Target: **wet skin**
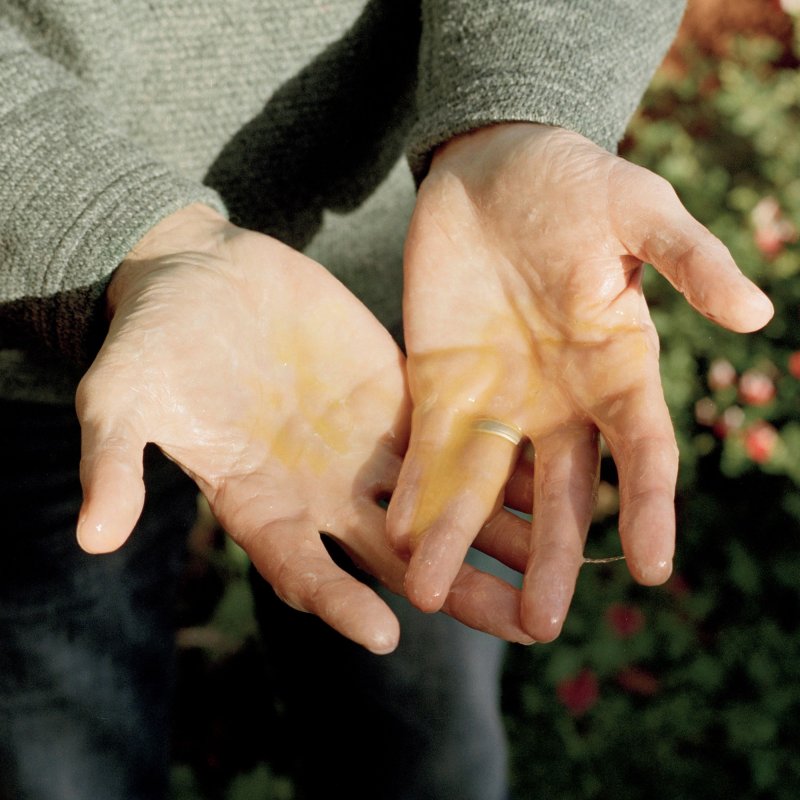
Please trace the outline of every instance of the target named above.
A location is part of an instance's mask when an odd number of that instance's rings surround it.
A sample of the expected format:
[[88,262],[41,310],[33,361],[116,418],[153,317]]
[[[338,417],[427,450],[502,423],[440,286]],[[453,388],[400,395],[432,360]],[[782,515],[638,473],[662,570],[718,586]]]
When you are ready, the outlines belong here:
[[[535,640],[548,641],[560,632],[573,593],[594,503],[598,475],[600,434],[608,444],[620,474],[620,536],[629,569],[637,582],[659,584],[670,575],[675,540],[674,495],[679,456],[659,377],[659,343],[641,287],[642,262],[652,263],[702,314],[735,331],[753,331],[766,324],[772,314],[771,302],[738,269],[724,246],[685,211],[671,187],[659,177],[606,152],[577,134],[545,126],[512,122],[453,139],[437,152],[421,188],[406,242],[404,313],[410,391],[414,407],[409,448],[389,510],[389,535],[399,552],[412,554],[405,589],[420,609],[438,609],[475,535],[510,493],[533,510],[521,611],[522,625]],[[519,450],[500,437],[474,430],[475,419],[490,417],[519,428],[533,445],[536,469],[517,475]],[[495,522],[495,536],[516,535],[517,522]]]
[[[402,592],[406,562],[388,547],[382,498],[393,489],[407,441],[410,405],[403,356],[391,337],[363,305],[323,267],[273,239],[234,227],[209,208],[195,205],[168,218],[147,235],[116,272],[108,291],[110,324],[106,341],[78,389],[77,406],[82,429],[81,476],[85,501],[78,522],[79,543],[89,552],[106,552],[121,546],[130,534],[143,506],[142,451],[147,442],[155,443],[196,481],[223,527],[244,549],[262,574],[289,605],[317,614],[343,634],[380,654],[395,648],[399,635],[397,619],[377,594],[335,565],[323,545],[320,531],[337,539],[357,563],[394,591]],[[519,591],[498,579],[465,566],[443,606],[447,612],[471,626],[513,641],[530,641],[519,625]],[[509,539],[503,538],[496,554],[505,561]]]

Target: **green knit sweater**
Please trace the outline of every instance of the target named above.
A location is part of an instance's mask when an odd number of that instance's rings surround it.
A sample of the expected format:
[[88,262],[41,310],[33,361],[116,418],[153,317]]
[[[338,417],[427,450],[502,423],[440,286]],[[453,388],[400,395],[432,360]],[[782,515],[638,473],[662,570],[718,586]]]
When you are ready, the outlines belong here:
[[684,0],[362,0],[5,0],[0,6],[0,397],[71,402],[76,380],[102,340],[102,294],[112,271],[140,237],[164,216],[196,200],[212,205],[236,223],[272,234],[318,258],[356,292],[390,327],[399,320],[399,253],[416,182],[423,178],[432,149],[453,135],[498,120],[531,120],[568,127],[613,150],[676,31]]

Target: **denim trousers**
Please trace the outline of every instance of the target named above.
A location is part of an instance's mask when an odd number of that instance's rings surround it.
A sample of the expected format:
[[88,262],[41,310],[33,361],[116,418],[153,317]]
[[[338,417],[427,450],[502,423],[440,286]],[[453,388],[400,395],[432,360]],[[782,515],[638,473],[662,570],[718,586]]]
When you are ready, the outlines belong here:
[[[79,430],[72,407],[0,401],[2,532],[0,556],[0,800],[161,800],[169,796],[171,703],[175,687],[175,606],[187,535],[196,514],[196,487],[170,462],[151,448],[145,458],[146,504],[131,539],[115,553],[100,556],[83,553],[76,544],[75,527],[81,496],[78,474]],[[384,595],[401,620],[401,644],[391,656],[375,656],[337,634],[314,617],[286,607],[262,579],[253,580],[254,601],[272,679],[277,680],[286,710],[286,730],[279,732],[297,752],[297,788],[304,798],[326,798],[338,790],[350,798],[407,800],[502,800],[508,796],[507,744],[499,701],[504,644],[440,614],[425,615],[390,593]]]

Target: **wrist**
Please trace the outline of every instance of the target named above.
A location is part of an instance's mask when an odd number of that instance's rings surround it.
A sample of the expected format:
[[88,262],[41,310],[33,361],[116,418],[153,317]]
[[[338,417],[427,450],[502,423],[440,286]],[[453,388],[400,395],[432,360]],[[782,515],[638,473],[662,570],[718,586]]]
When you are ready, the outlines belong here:
[[227,232],[235,228],[225,217],[211,207],[201,203],[196,203],[179,210],[162,219],[141,238],[115,270],[106,289],[106,301],[108,316],[112,317],[131,280],[158,266],[159,262],[181,253],[203,253],[212,254],[217,251]]
[[563,129],[535,122],[519,121],[493,123],[458,134],[439,145],[434,151],[431,163],[431,170],[451,157],[456,157],[475,148],[486,149],[491,147],[498,142],[512,141],[516,138],[537,139],[550,135]]
[[175,212],[164,218],[148,231],[131,250],[122,262],[151,260],[179,252],[202,249],[214,242],[224,228],[233,226],[219,212],[202,203],[194,203]]

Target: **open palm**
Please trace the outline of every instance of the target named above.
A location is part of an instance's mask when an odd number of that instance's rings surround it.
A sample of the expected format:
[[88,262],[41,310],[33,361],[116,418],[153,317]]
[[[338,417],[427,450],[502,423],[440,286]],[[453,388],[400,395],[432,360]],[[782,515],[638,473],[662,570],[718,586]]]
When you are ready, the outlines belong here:
[[621,496],[620,534],[629,569],[638,581],[652,585],[669,577],[674,547],[674,492],[678,463],[674,434],[660,384],[657,338],[640,285],[643,261],[652,262],[701,313],[736,331],[754,330],[767,322],[772,312],[768,299],[740,273],[724,246],[684,210],[670,186],[658,176],[605,152],[577,134],[549,127],[518,123],[495,126],[454,140],[438,153],[421,189],[407,241],[405,323],[409,379],[414,408],[410,448],[389,510],[389,535],[397,548],[413,552],[405,587],[422,608],[436,609],[481,525],[494,514],[519,454],[513,443],[475,428],[476,421],[486,417],[517,428],[534,446],[533,524],[522,606],[522,624],[533,637],[547,641],[559,632],[571,599],[593,507],[599,462],[599,433],[606,439],[619,471]]
[[[346,635],[379,653],[396,646],[398,631],[394,615],[377,594],[332,563],[319,533],[336,538],[359,564],[390,588],[402,592],[405,563],[392,552],[385,540],[385,513],[379,500],[393,488],[407,440],[408,401],[402,355],[391,338],[364,306],[321,266],[269,237],[234,227],[208,209],[193,207],[157,227],[117,271],[107,294],[112,315],[108,337],[78,391],[78,408],[82,429],[82,478],[85,496],[78,536],[85,549],[97,552],[118,548],[131,532],[142,506],[142,449],[152,441],[194,478],[223,527],[248,553],[259,570],[288,604],[317,614]],[[486,584],[494,615],[458,591],[446,609],[468,623],[513,639],[522,638],[512,587],[465,569],[463,582]]]

